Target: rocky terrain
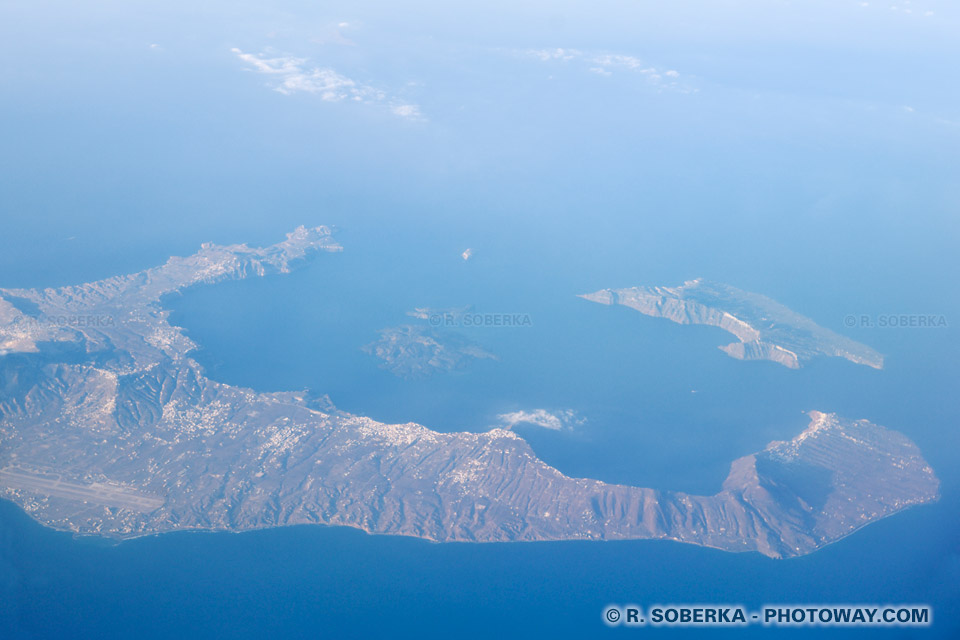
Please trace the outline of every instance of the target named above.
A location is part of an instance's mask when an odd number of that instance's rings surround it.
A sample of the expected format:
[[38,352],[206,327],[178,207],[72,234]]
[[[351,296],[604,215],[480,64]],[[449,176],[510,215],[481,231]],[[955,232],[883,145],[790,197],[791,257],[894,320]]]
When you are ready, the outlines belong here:
[[381,330],[378,340],[363,347],[363,351],[382,360],[382,367],[397,376],[408,379],[424,378],[437,373],[453,372],[465,369],[470,361],[478,359],[498,359],[490,353],[460,334],[450,331],[444,331],[417,325],[403,325]]
[[191,529],[235,531],[307,523],[357,527],[373,533],[409,535],[436,541],[602,540],[640,538],[669,539],[732,551],[756,551],[775,558],[807,554],[877,519],[938,497],[939,482],[915,445],[899,433],[871,423],[813,411],[808,429],[791,441],[773,443],[763,451],[734,461],[727,481],[714,496],[699,496],[568,477],[538,459],[528,444],[512,431],[497,428],[484,433],[439,433],[417,424],[385,424],[337,410],[328,402],[303,393],[261,393],[212,381],[189,355],[196,346],[166,318],[162,296],[190,286],[221,280],[287,272],[296,261],[316,251],[340,251],[327,228],[297,229],[284,242],[265,248],[206,245],[196,254],[144,272],[76,286],[39,290],[0,289],[0,476],[0,495],[18,504],[40,522],[59,529],[120,538]]
[[878,369],[883,368],[883,357],[871,348],[837,334],[765,296],[749,292],[724,284],[698,279],[684,282],[680,287],[637,287],[621,289],[606,289],[579,296],[588,300],[608,305],[620,304],[652,317],[665,318],[679,324],[693,324],[719,327],[736,337],[737,341],[719,348],[730,356],[742,360],[769,360],[791,368],[800,368],[802,363],[818,356],[834,356]]

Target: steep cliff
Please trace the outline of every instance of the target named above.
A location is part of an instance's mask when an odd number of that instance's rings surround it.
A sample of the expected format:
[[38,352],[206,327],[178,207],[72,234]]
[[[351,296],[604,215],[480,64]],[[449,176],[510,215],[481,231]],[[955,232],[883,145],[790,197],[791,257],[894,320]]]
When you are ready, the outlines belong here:
[[828,330],[770,298],[723,284],[696,278],[678,287],[637,287],[622,289],[605,289],[579,297],[602,304],[627,306],[651,317],[664,318],[676,323],[716,326],[733,335],[739,341],[719,347],[730,356],[742,360],[769,360],[791,368],[800,368],[802,363],[818,356],[838,357],[879,369],[883,368],[883,357],[871,348]]

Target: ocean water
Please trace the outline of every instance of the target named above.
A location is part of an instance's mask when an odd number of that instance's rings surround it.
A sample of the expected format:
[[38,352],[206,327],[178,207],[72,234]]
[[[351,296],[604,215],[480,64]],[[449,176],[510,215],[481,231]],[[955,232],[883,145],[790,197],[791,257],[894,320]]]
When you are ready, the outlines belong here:
[[[3,554],[0,619],[7,638],[101,637],[106,638],[232,637],[361,638],[380,636],[420,638],[512,636],[600,637],[609,633],[600,618],[608,603],[731,603],[757,607],[770,603],[920,602],[934,606],[934,627],[916,630],[790,630],[789,637],[955,638],[958,603],[956,589],[960,568],[955,539],[949,532],[956,525],[957,501],[948,497],[937,506],[909,511],[869,526],[853,536],[803,558],[776,562],[757,555],[731,554],[677,544],[646,541],[607,543],[433,544],[413,539],[369,536],[355,530],[306,526],[238,534],[182,533],[135,540],[114,546],[44,529],[8,502],[0,505],[0,548]],[[719,630],[642,629],[641,633],[670,637],[756,637],[768,635],[760,627],[734,631]]]

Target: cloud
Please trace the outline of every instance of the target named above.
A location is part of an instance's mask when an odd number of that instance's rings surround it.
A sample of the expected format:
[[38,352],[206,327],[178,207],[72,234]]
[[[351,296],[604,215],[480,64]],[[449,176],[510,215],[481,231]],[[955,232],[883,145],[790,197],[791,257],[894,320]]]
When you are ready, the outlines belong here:
[[645,66],[641,60],[633,56],[618,54],[603,54],[591,57],[591,61],[596,64],[606,67],[620,67],[634,70],[638,70],[642,73],[650,73],[657,70]]
[[402,117],[416,119],[422,119],[422,115],[420,112],[418,105],[412,104],[397,104],[391,107],[391,112]]
[[405,103],[391,97],[385,92],[369,85],[362,84],[327,67],[312,66],[307,59],[291,56],[267,57],[263,54],[251,54],[234,47],[231,51],[242,61],[248,64],[253,71],[270,76],[274,79],[270,84],[274,90],[286,95],[302,92],[317,95],[322,100],[330,102],[351,101],[366,104],[379,104],[385,106],[395,115],[412,120],[424,120],[418,105]]
[[522,52],[543,61],[560,60],[567,61],[582,57],[584,53],[575,49],[567,49],[558,48],[554,49],[529,49]]
[[934,16],[934,11],[927,9],[922,5],[929,5],[932,3],[912,0],[903,0],[898,4],[885,5],[887,3],[880,2],[871,4],[865,0],[861,0],[856,3],[862,8],[872,10],[882,10],[886,9],[899,15],[904,15],[909,17],[920,16],[928,18]]
[[527,424],[553,430],[561,430],[584,424],[586,420],[581,418],[572,410],[563,410],[552,413],[544,409],[538,409],[531,411],[519,411],[497,415],[500,424],[505,428],[510,429],[519,424]]
[[605,77],[613,76],[617,72],[627,72],[642,76],[651,84],[661,89],[668,89],[686,93],[697,91],[679,81],[680,73],[673,69],[662,71],[634,56],[619,53],[583,51],[571,48],[556,48],[552,49],[534,49],[516,50],[513,54],[547,63],[570,63],[582,65],[588,72]]

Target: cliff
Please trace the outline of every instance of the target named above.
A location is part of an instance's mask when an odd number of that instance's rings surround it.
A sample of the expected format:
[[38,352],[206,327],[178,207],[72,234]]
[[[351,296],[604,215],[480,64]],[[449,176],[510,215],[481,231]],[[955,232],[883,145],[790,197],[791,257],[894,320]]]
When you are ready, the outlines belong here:
[[729,356],[743,360],[769,360],[791,368],[800,368],[804,362],[818,356],[837,357],[882,370],[884,357],[869,347],[849,339],[821,326],[768,297],[723,284],[696,278],[678,287],[637,287],[621,289],[605,289],[579,297],[605,305],[624,305],[651,317],[664,318],[679,324],[716,326],[733,335],[738,341],[719,347]]

